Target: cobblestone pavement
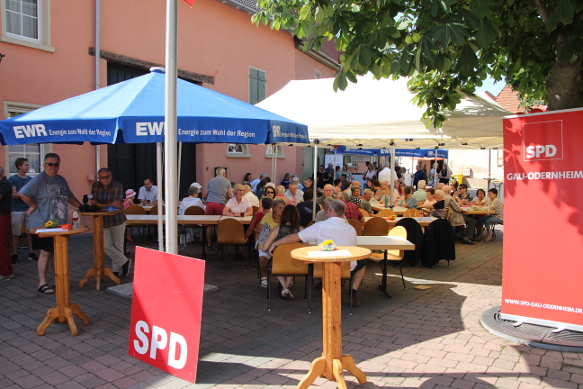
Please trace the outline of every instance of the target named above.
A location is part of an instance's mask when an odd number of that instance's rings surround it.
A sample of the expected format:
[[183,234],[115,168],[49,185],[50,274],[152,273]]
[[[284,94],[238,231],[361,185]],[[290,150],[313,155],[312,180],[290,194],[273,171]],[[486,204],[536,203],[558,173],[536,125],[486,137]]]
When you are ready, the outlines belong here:
[[[264,288],[260,288],[256,273],[241,260],[237,262],[232,248],[216,272],[212,264],[206,267],[206,282],[218,286],[219,291],[204,295],[203,320],[197,381],[195,386],[126,355],[131,301],[109,293],[96,291],[93,279],[82,289],[77,283],[92,264],[92,235],[71,237],[70,244],[71,301],[78,303],[91,320],[86,326],[78,319],[79,336],[71,336],[66,324],[52,324],[43,336],[36,336],[35,329],[44,317],[47,309],[54,305],[54,297],[37,293],[36,263],[25,259],[23,250],[13,280],[0,283],[0,388],[181,388],[185,387],[248,388],[279,387],[294,388],[306,373],[312,360],[321,354],[320,292],[314,289],[311,316],[303,296],[304,280],[298,278],[293,290],[297,299],[291,302],[274,299],[269,313]],[[361,304],[350,317],[348,308],[343,310],[343,351],[353,356],[358,366],[366,373],[368,382],[360,386],[351,374],[346,374],[348,388],[443,388],[478,389],[492,387],[514,389],[545,388],[583,388],[583,354],[567,353],[533,348],[507,341],[492,335],[479,324],[480,316],[486,309],[500,304],[503,232],[496,241],[467,246],[456,243],[457,258],[449,268],[444,260],[432,269],[404,267],[408,288],[404,291],[397,268],[390,269],[389,286],[392,300],[379,293],[380,268],[375,263],[369,264],[364,282],[358,293]],[[179,254],[200,256],[200,245],[190,245]],[[318,377],[313,386],[332,388],[337,384]],[[429,284],[433,288],[423,291],[413,290],[414,284]],[[218,252],[210,252],[208,261],[221,260]],[[106,279],[105,286],[114,285]],[[131,276],[122,281],[131,282]]]

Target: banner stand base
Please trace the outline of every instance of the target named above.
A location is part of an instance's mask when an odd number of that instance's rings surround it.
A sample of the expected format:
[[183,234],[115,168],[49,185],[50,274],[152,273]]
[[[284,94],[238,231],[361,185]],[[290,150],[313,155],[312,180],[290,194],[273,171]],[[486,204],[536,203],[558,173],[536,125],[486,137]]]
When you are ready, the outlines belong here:
[[565,352],[572,352],[583,353],[583,332],[576,331],[569,329],[558,331],[556,327],[545,326],[531,323],[524,323],[517,325],[517,321],[502,318],[500,313],[501,307],[497,306],[486,310],[481,317],[481,324],[491,333],[502,338],[515,342],[525,344],[529,346]]
[[[133,296],[133,282],[123,284],[109,287],[105,290],[108,292],[119,296],[131,300]],[[220,289],[216,286],[208,284],[204,284],[204,294],[211,293],[217,291]]]

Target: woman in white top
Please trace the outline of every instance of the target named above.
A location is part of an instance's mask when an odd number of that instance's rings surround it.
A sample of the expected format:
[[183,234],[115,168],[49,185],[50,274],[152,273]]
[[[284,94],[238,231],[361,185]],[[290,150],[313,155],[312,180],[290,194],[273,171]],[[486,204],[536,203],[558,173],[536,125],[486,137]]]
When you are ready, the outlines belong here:
[[206,211],[206,208],[202,201],[198,196],[201,185],[197,183],[192,183],[188,190],[188,197],[185,197],[182,201],[179,210],[179,215],[184,215],[187,208],[193,206],[197,206]]
[[240,184],[236,184],[233,191],[235,196],[230,199],[223,210],[223,216],[253,216],[253,209],[247,200],[243,198],[245,191],[244,187]]
[[470,203],[470,205],[476,205],[474,206],[484,207],[489,206],[490,202],[489,198],[486,197],[485,192],[483,189],[478,189],[476,195],[476,196]]

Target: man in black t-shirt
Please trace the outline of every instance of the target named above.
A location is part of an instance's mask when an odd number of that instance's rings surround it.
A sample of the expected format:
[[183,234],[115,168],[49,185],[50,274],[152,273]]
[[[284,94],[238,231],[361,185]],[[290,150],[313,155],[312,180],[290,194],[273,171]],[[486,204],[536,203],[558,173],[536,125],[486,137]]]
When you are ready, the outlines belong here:
[[13,276],[14,271],[11,262],[11,258],[8,241],[11,230],[12,195],[12,187],[5,175],[4,169],[0,165],[0,282],[5,281],[9,281]]

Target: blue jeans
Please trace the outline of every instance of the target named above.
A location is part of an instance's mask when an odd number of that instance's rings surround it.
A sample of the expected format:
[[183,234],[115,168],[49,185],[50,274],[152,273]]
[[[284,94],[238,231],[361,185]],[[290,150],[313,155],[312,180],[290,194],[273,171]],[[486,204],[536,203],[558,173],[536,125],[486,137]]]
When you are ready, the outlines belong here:
[[502,220],[499,218],[494,216],[490,216],[486,215],[488,216],[483,216],[478,219],[477,224],[478,227],[489,227],[490,222],[491,223],[502,223]]

